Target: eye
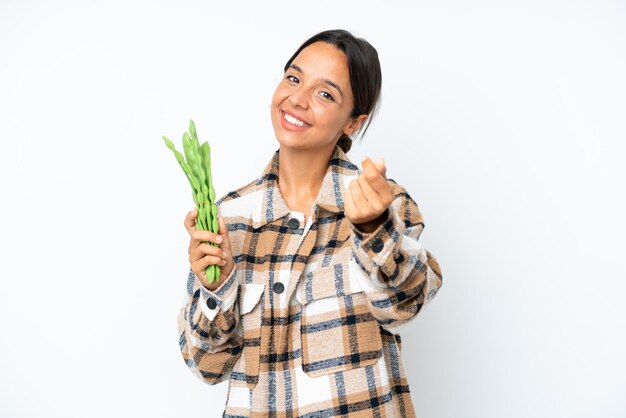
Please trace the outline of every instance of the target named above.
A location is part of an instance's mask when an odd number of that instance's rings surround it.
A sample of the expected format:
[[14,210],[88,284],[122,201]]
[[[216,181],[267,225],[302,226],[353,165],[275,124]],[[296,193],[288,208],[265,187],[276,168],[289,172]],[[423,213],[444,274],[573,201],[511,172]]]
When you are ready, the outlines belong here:
[[293,83],[298,83],[299,81],[299,79],[295,76],[291,75],[287,75],[285,78],[289,81]]
[[320,94],[323,97],[328,100],[333,101],[334,101],[334,97],[329,93],[325,91],[321,91]]

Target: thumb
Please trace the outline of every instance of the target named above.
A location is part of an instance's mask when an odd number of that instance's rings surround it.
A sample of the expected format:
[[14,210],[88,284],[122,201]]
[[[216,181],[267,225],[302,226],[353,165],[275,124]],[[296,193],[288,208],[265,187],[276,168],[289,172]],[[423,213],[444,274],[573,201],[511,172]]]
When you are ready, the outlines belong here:
[[382,157],[378,157],[374,164],[376,168],[382,175],[386,177],[386,168],[384,159]]
[[219,231],[218,232],[220,236],[222,236],[223,240],[220,246],[221,248],[225,248],[226,249],[231,250],[231,245],[228,233],[228,230],[224,220],[222,216],[218,216]]

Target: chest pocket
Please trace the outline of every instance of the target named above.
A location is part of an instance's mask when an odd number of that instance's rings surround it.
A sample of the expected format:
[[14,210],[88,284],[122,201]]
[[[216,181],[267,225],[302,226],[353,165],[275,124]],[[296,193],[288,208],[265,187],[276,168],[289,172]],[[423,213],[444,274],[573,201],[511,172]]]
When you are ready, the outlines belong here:
[[370,312],[363,291],[355,282],[350,280],[348,264],[340,263],[309,272],[302,278],[296,291],[296,298],[302,306],[301,329],[302,367],[304,372],[313,377],[344,371],[375,364],[382,355],[382,341],[379,325]]

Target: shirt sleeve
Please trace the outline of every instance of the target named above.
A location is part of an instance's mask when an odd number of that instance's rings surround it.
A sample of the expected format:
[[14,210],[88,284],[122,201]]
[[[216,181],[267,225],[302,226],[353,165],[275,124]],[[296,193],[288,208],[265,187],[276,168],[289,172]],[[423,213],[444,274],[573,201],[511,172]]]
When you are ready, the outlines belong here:
[[216,290],[210,291],[204,287],[194,273],[190,270],[187,283],[187,301],[181,309],[178,317],[179,347],[185,362],[194,375],[209,384],[215,384],[224,380],[228,377],[230,371],[241,354],[243,343],[242,334],[239,329],[240,318],[237,297],[239,289],[239,271],[236,264],[230,274]]
[[349,223],[351,231],[351,243],[354,261],[362,272],[360,280],[373,315],[385,329],[396,327],[413,319],[427,303],[432,300],[442,285],[442,274],[437,260],[422,245],[419,239],[425,225],[421,214],[417,205],[402,186],[398,185],[392,180],[388,180],[393,187],[395,197],[387,212],[386,217],[376,230],[369,233],[362,232],[356,225]]

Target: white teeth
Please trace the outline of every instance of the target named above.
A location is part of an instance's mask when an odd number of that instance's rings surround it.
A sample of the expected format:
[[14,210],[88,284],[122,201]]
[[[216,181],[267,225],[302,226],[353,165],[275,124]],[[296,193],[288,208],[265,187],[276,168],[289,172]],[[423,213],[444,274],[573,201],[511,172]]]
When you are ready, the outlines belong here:
[[286,113],[283,113],[285,119],[289,122],[295,125],[303,127],[307,126],[307,124],[291,116]]

